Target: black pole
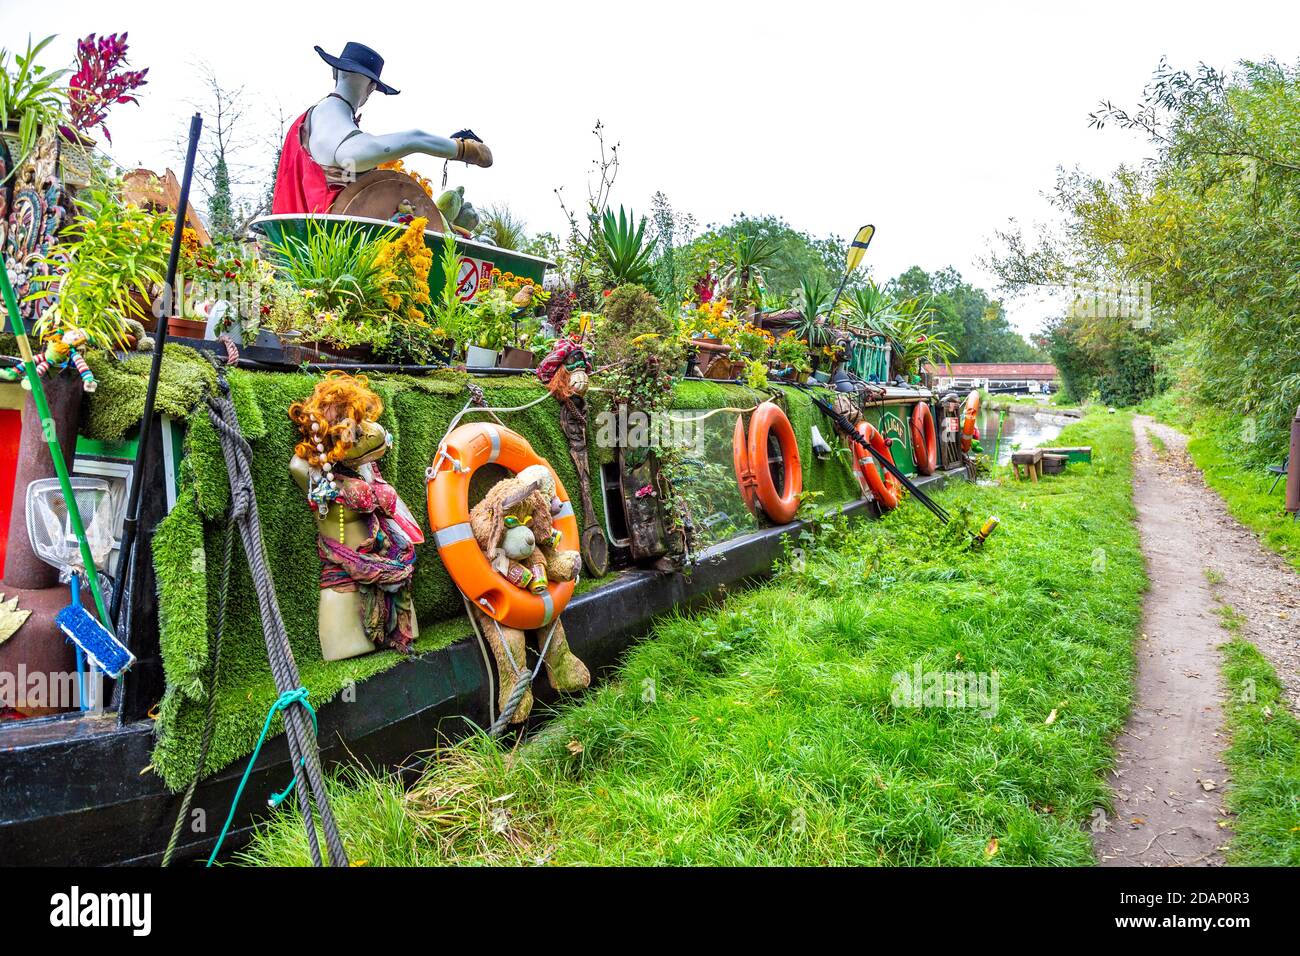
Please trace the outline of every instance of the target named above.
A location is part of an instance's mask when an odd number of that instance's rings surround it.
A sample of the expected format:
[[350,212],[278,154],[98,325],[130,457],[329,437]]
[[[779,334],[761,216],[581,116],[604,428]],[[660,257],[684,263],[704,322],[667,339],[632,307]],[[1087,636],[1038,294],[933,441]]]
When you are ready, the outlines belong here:
[[849,278],[850,272],[846,271],[842,280],[838,288],[831,305],[827,313],[828,316],[833,315],[835,309]]
[[[888,471],[921,503],[945,524],[950,520],[948,513],[905,476],[893,463],[883,456],[878,456],[877,460]],[[811,395],[812,401],[832,422],[845,437],[864,448],[868,452],[872,451],[869,444],[852,428],[847,418],[839,413],[827,401],[815,395]]]
[[118,619],[125,590],[134,577],[135,549],[140,514],[142,471],[149,451],[151,428],[167,333],[168,319],[172,313],[173,296],[197,150],[202,124],[202,116],[196,112],[191,119],[188,145],[165,281],[155,333],[155,343],[136,452],[119,556],[117,585],[114,590],[110,615],[115,627],[120,623]]

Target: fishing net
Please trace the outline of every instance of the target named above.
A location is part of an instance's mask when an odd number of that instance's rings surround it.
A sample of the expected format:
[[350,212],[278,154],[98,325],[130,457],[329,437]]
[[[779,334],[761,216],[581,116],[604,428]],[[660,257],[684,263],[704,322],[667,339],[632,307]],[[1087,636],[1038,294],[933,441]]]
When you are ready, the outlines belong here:
[[[35,480],[29,484],[26,496],[26,521],[33,550],[40,559],[64,572],[70,569],[84,570],[78,539],[74,531],[63,491],[57,478]],[[103,479],[79,477],[73,477],[69,480],[96,568],[103,569],[113,546],[113,518],[120,508],[120,492]]]

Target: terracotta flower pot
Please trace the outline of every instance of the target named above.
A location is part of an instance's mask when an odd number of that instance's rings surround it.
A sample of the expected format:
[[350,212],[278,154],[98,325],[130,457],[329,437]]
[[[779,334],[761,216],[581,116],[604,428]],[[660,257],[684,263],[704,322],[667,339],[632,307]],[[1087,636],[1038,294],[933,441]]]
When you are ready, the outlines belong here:
[[730,346],[721,343],[714,339],[702,338],[691,339],[691,344],[697,351],[696,363],[702,377],[717,379],[723,379],[732,377],[731,370],[732,362],[727,358],[731,351]]
[[186,319],[175,317],[168,317],[168,336],[196,339],[205,339],[207,321]]

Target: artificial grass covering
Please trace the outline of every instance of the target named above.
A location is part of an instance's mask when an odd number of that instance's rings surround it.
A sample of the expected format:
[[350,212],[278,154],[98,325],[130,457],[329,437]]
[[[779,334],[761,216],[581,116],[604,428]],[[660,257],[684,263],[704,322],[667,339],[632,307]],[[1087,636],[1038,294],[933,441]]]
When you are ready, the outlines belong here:
[[[1094,860],[1085,821],[1111,798],[1103,773],[1113,764],[1112,737],[1122,729],[1131,698],[1133,650],[1145,580],[1131,497],[1132,430],[1128,415],[1096,415],[1063,431],[1062,443],[1093,445],[1093,465],[1071,464],[1062,475],[990,487],[953,483],[936,495],[956,518],[946,531],[912,501],[878,521],[835,522],[805,541],[768,584],[730,596],[714,610],[662,620],[651,639],[633,648],[613,681],[562,707],[551,724],[512,752],[480,737],[444,751],[408,793],[395,778],[347,770],[332,784],[333,804],[351,859],[377,865],[493,863],[795,865],[960,864],[1090,864]],[[997,710],[986,717],[981,706],[907,706],[895,700],[896,674],[964,672],[998,677]],[[241,860],[264,865],[308,863],[301,823],[290,808],[274,813]],[[969,550],[970,533],[990,511],[1003,521],[982,551]]]
[[[168,345],[160,394],[168,394],[167,413],[188,420],[181,493],[175,508],[154,532],[153,545],[160,599],[160,639],[167,689],[159,711],[153,767],[174,790],[187,784],[195,772],[204,713],[212,627],[215,621],[229,485],[217,436],[199,402],[212,373],[206,362],[190,350]],[[231,370],[228,377],[242,430],[253,448],[254,482],[266,548],[280,606],[303,683],[318,707],[350,685],[400,662],[399,654],[386,651],[336,663],[321,660],[317,635],[319,575],[315,525],[302,494],[286,470],[298,437],[287,415],[288,405],[309,395],[319,376],[302,373],[265,373]],[[425,513],[425,472],[452,416],[464,407],[466,375],[449,372],[423,377],[372,375],[370,383],[385,403],[381,422],[394,436],[394,445],[379,466],[419,519],[428,539],[418,550],[412,597],[421,632],[414,648],[429,652],[469,634],[461,600],[436,552]],[[217,723],[206,766],[210,774],[251,751],[275,692],[246,560],[236,540],[218,687]],[[135,355],[122,364],[103,359],[97,372],[103,384],[90,403],[87,432],[98,438],[121,438],[133,414],[138,422],[147,366]],[[501,415],[553,466],[576,503],[579,486],[553,403],[547,402],[525,412]],[[708,408],[754,404],[756,392],[712,383],[683,383],[674,399],[679,408]],[[492,407],[520,406],[544,394],[532,377],[478,378]],[[826,485],[829,500],[848,500],[857,494],[842,463],[806,465],[805,486]],[[798,393],[788,401],[796,424],[816,410]],[[598,476],[594,413],[588,442],[593,455],[593,479]],[[605,521],[597,481],[592,493],[598,521]],[[797,427],[802,444],[808,444],[807,427]],[[812,462],[811,448],[801,449],[805,462]],[[582,591],[601,583],[583,579]]]
[[[97,390],[87,405],[85,432],[91,438],[104,441],[118,441],[139,425],[153,357],[151,353],[134,353],[119,361],[105,351],[91,351],[86,360],[98,382]],[[156,406],[159,412],[178,420],[183,419],[215,388],[216,376],[212,366],[194,350],[174,344],[165,344],[163,364],[156,396]]]

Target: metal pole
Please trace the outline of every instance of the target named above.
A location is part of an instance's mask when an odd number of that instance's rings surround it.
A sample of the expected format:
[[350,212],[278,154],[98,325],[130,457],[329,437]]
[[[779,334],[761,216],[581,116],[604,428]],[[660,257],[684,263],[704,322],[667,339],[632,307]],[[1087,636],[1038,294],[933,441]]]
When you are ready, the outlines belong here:
[[169,316],[172,311],[173,294],[187,212],[198,143],[202,127],[202,116],[196,112],[191,120],[186,158],[160,310],[155,331],[155,345],[145,399],[120,550],[117,585],[114,589],[111,611],[111,627],[116,627],[126,586],[134,576],[137,537],[142,495],[141,478],[149,450],[158,381],[160,377]]

